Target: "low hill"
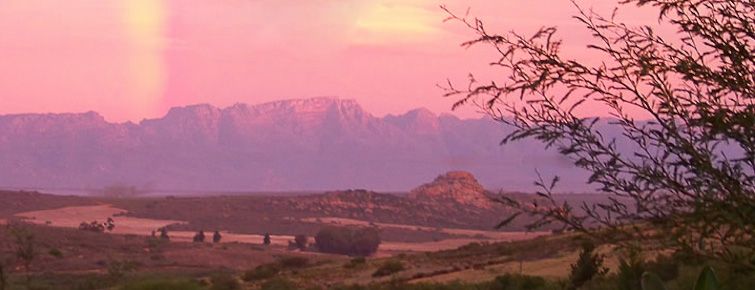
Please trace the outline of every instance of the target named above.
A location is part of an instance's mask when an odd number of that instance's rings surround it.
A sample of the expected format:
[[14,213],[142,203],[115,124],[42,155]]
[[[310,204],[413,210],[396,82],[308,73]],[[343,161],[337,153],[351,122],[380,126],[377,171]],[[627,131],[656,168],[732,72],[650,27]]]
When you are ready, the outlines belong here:
[[493,206],[490,195],[471,173],[462,171],[454,171],[438,176],[433,182],[428,183],[416,188],[410,192],[409,197],[421,201],[446,201],[485,209],[489,209]]

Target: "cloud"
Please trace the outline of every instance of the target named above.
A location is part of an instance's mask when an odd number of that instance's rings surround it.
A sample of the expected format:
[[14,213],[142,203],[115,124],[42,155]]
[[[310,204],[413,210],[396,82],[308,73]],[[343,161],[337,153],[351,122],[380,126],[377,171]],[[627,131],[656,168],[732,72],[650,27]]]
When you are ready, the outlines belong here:
[[428,1],[420,1],[421,3],[410,3],[394,1],[376,1],[366,6],[358,15],[354,24],[352,41],[359,43],[386,44],[414,42],[431,40],[437,37],[443,31],[438,28],[441,18],[438,9],[432,10],[428,9]]

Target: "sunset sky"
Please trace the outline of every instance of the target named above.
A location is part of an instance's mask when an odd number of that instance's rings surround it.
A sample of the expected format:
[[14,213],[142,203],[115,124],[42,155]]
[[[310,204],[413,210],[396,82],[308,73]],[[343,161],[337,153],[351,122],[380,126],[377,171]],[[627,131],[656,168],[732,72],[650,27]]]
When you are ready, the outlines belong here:
[[[544,25],[557,25],[567,43],[566,52],[581,57],[587,56],[583,49],[589,36],[571,17],[576,12],[569,0],[466,0],[149,0],[1,0],[0,5],[0,114],[35,112],[79,112],[93,110],[101,113],[110,121],[137,121],[163,115],[169,107],[199,103],[227,106],[237,102],[256,103],[281,99],[327,96],[356,99],[369,111],[379,115],[404,112],[414,107],[426,107],[438,113],[449,111],[452,100],[440,98],[442,93],[435,85],[449,79],[463,81],[469,72],[484,72],[491,55],[483,46],[465,51],[458,44],[474,36],[457,23],[442,23],[445,14],[437,7],[444,4],[461,13],[471,6],[471,14],[485,20],[490,28],[500,31],[514,30],[531,32]],[[619,15],[621,19],[630,24],[655,22],[657,16],[650,11],[631,8]],[[609,14],[617,2],[606,0],[582,0],[581,5]]]

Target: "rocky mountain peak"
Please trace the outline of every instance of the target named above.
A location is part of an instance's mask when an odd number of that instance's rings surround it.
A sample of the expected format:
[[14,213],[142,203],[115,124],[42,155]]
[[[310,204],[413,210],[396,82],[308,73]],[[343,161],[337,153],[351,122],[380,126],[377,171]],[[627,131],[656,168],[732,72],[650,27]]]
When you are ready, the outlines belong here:
[[361,108],[355,100],[345,99],[341,99],[333,97],[316,97],[318,98],[302,99],[295,99],[276,101],[255,105],[253,107],[255,111],[264,112],[272,112],[277,111],[290,113],[294,112],[299,113],[309,113],[326,112],[333,109],[340,110],[352,110],[356,109],[361,110]]
[[452,171],[439,176],[432,182],[419,186],[410,192],[409,197],[420,200],[449,200],[460,204],[484,208],[491,208],[491,203],[486,194],[486,190],[482,186],[471,173],[463,171]]
[[209,120],[218,118],[221,112],[220,108],[207,104],[198,104],[182,107],[175,107],[171,108],[165,117],[165,119],[188,119]]

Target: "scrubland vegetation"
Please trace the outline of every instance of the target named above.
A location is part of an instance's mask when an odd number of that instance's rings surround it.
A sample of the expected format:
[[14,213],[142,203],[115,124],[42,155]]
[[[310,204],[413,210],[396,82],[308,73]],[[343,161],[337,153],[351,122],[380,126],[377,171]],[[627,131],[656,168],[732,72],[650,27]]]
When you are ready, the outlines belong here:
[[[504,142],[533,137],[574,161],[575,166],[591,173],[588,183],[596,185],[606,198],[595,202],[563,203],[553,194],[559,180],[538,176],[536,197],[523,199],[503,194],[492,198],[508,208],[497,227],[502,228],[515,223],[528,229],[556,228],[555,234],[524,241],[470,243],[458,249],[423,253],[394,253],[389,257],[377,255],[384,233],[377,227],[307,225],[307,231],[319,226],[312,244],[305,234],[294,237],[288,247],[274,244],[268,232],[255,244],[223,241],[218,231],[209,244],[203,231],[195,232],[193,242],[181,242],[171,236],[171,226],[158,228],[151,236],[111,235],[97,222],[81,224],[83,230],[59,229],[12,220],[20,208],[66,204],[74,199],[28,195],[15,207],[0,207],[2,217],[10,219],[0,235],[0,290],[13,289],[248,289],[281,290],[294,289],[393,290],[413,289],[539,290],[750,290],[755,284],[755,109],[753,102],[755,77],[755,18],[755,5],[752,1],[626,0],[623,5],[642,5],[657,8],[661,21],[679,29],[679,39],[663,39],[649,27],[634,27],[580,8],[576,18],[596,39],[589,48],[606,57],[600,65],[589,65],[562,55],[555,28],[545,27],[529,38],[517,33],[494,34],[479,20],[447,10],[450,21],[468,26],[477,37],[463,45],[487,45],[501,55],[492,65],[502,70],[508,81],[483,84],[473,78],[461,90],[449,82],[447,96],[459,96],[458,106],[475,103],[491,117],[514,128]],[[614,118],[609,125],[621,127],[624,137],[603,136],[595,118],[583,118],[574,111],[588,101],[606,105]],[[408,220],[412,213],[394,211],[410,201],[393,196],[348,192],[353,199],[386,200],[392,207],[381,214],[382,218]],[[168,219],[195,213],[154,210],[170,202],[185,205],[188,200],[168,199],[159,203],[129,200],[138,210]],[[176,226],[217,228],[229,216],[218,215],[217,208],[207,208],[205,215],[217,218]],[[462,220],[474,220],[480,217],[451,220],[423,206],[423,222],[440,221],[456,225]],[[323,199],[310,198],[305,205],[313,212],[323,208]],[[615,138],[625,138],[633,142],[628,153],[617,147]],[[631,108],[645,112],[650,120],[638,120],[625,111]],[[285,219],[287,229],[301,229],[297,219]],[[275,200],[269,204],[293,204],[304,209],[305,203]],[[257,219],[254,226],[267,227],[270,220]],[[241,221],[231,221],[235,228],[250,226]],[[364,215],[353,210],[343,215]],[[474,213],[466,208],[456,212]]]

